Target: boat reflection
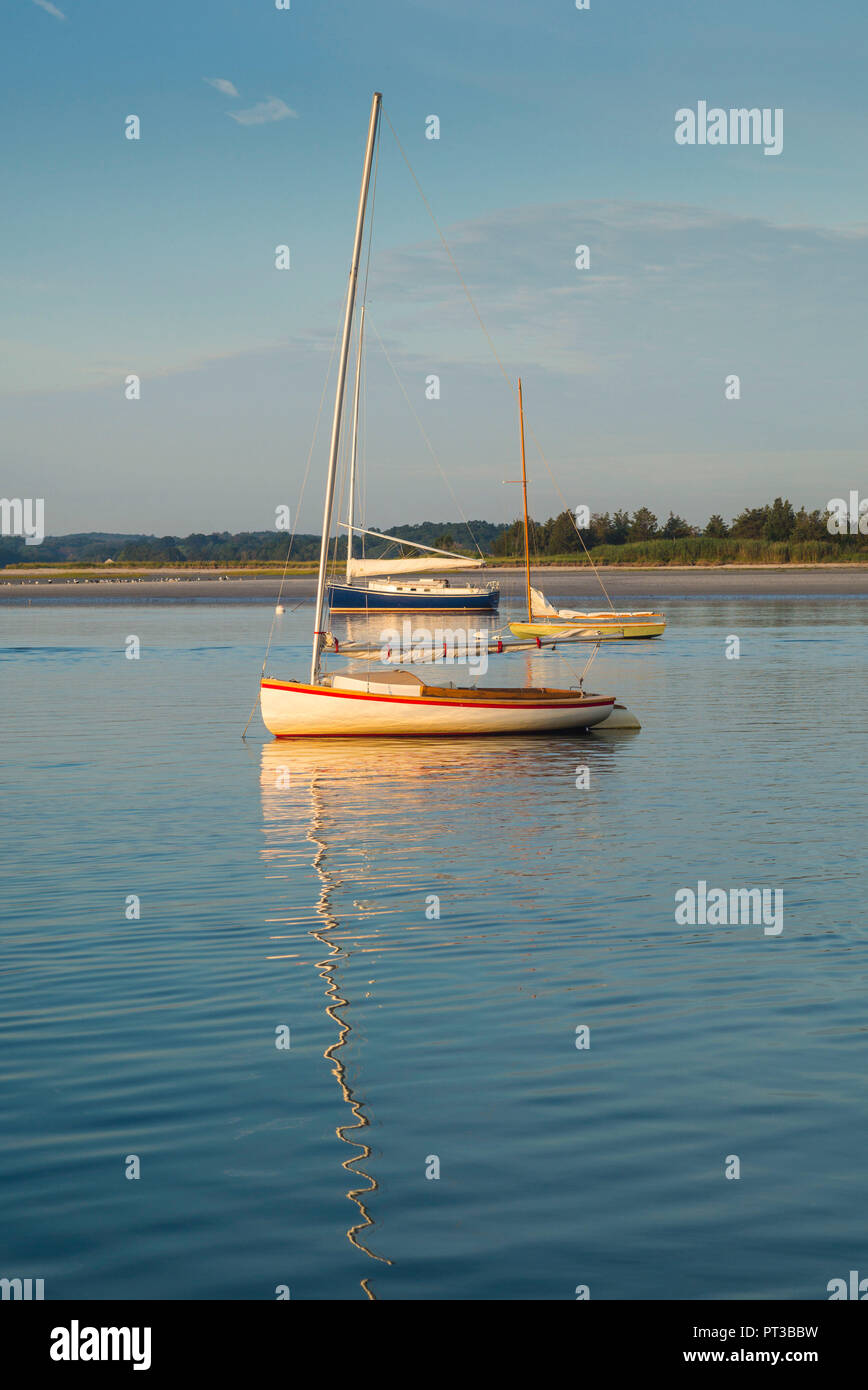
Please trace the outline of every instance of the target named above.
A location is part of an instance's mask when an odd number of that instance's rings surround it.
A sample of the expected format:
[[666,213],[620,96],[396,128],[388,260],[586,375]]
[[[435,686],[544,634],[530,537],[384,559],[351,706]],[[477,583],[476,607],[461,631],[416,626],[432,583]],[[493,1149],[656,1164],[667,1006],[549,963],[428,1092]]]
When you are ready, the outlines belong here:
[[[348,1046],[352,1029],[345,1014],[340,1013],[351,1006],[339,989],[338,970],[341,962],[349,959],[349,954],[332,936],[342,927],[330,904],[338,882],[327,865],[325,790],[320,784],[319,759],[299,762],[295,755],[289,767],[285,749],[276,743],[262,746],[261,783],[266,839],[264,857],[271,865],[287,859],[287,825],[291,836],[298,827],[297,806],[299,794],[307,803],[305,837],[313,848],[310,863],[319,881],[319,892],[313,907],[317,924],[308,928],[307,935],[328,950],[328,955],[314,964],[325,986],[326,1013],[337,1029],[337,1038],[323,1052],[353,1118],[335,1129],[339,1139],[355,1151],[341,1165],[355,1179],[362,1179],[366,1185],[349,1188],[346,1198],[356,1206],[361,1219],[347,1229],[347,1241],[372,1260],[391,1265],[391,1261],[370,1248],[363,1234],[375,1224],[364,1199],[379,1188],[375,1177],[360,1166],[372,1157],[372,1149],[360,1136],[371,1123],[349,1080],[340,1052]],[[359,1281],[369,1300],[377,1300],[367,1277]]]
[[[407,920],[406,893],[421,884],[453,883],[462,846],[461,815],[483,824],[493,806],[503,817],[510,847],[508,874],[518,895],[537,880],[540,848],[537,804],[541,776],[561,780],[596,748],[606,763],[619,747],[618,737],[590,736],[402,739],[301,739],[268,741],[261,749],[260,776],[265,842],[261,857],[276,884],[312,867],[317,879],[311,907],[299,906],[298,890],[286,895],[270,920],[276,960],[297,960],[302,943],[314,940],[320,948],[313,963],[324,985],[325,1012],[336,1034],[324,1053],[349,1114],[335,1134],[352,1152],[341,1162],[352,1183],[346,1194],[356,1211],[345,1238],[371,1261],[392,1264],[374,1241],[375,1218],[369,1203],[379,1184],[371,1168],[375,1157],[366,1133],[371,1123],[358,1079],[347,1074],[353,1039],[351,990],[342,981],[353,956],[375,955],[384,950],[448,949],[456,943],[441,939],[438,922],[421,928]],[[607,839],[603,807],[582,798],[574,842],[591,854],[603,854]],[[376,1299],[367,1276],[360,1284],[369,1298]]]

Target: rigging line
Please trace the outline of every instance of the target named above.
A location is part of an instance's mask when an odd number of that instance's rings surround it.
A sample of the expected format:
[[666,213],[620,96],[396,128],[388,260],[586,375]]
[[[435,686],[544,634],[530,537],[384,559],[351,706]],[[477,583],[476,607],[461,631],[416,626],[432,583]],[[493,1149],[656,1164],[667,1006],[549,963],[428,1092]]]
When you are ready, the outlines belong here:
[[[480,558],[484,561],[485,557],[453,488],[440,463],[439,459],[403,384],[375,324],[371,320],[369,314],[367,321],[373,329],[374,333],[407,404],[416,422],[423,439],[434,461],[442,480],[446,485]],[[396,542],[400,542],[401,537],[396,537]]]
[[[345,489],[347,485],[349,470],[349,461],[347,457],[348,444],[346,432],[342,432],[339,444],[336,472],[335,501],[335,513],[338,517],[343,513]],[[328,551],[329,557],[327,564],[327,583],[336,582],[338,565],[336,548]],[[337,528],[336,545],[340,537],[340,527]]]
[[[368,516],[367,511],[367,482],[368,478],[367,455],[367,421],[368,417],[367,402],[367,375],[366,360],[362,361],[361,390],[361,411],[362,427],[361,431],[362,443],[359,474],[359,490],[360,512],[363,528],[367,529]],[[363,531],[361,539],[361,551],[363,559],[366,553],[365,546],[366,538]]]
[[362,303],[366,304],[367,289],[371,258],[373,237],[374,215],[376,198],[381,132],[381,126],[378,125],[370,201],[368,241],[368,246],[362,292]]
[[412,166],[400,141],[387,112],[383,106],[382,111],[388,123],[400,152],[406,164],[440,239],[492,351],[494,358],[517,402],[517,395],[510,379],[499,357],[495,346],[449,246]]
[[557,494],[567,515],[568,515],[597,581],[612,612],[616,612],[614,605],[608,591],[590,554],[572,510],[568,506],[532,426],[528,424],[527,429],[535,443],[541,459],[545,466]]
[[554,645],[551,649],[553,655],[558,654],[569,669],[579,688],[583,690],[585,679],[599,652],[601,644],[599,638],[593,645],[581,672],[577,672],[570,657],[562,651],[557,653]]
[[[374,218],[377,190],[380,148],[382,126],[378,123],[370,203],[368,242],[361,298],[362,307],[367,308],[367,292],[373,244]],[[365,471],[363,488],[360,478],[356,479],[356,496],[360,499],[365,498],[365,505],[363,513],[363,524],[367,525],[366,504],[366,490],[367,476]],[[363,355],[360,367],[360,386],[363,402],[366,389],[366,378],[365,361]],[[366,434],[362,447],[363,461],[366,453]],[[351,538],[347,536],[347,545],[351,545]],[[366,430],[366,411],[363,423]],[[356,430],[356,448],[358,443],[358,434]],[[364,538],[362,539],[362,549],[364,555]],[[363,345],[358,349],[361,353]]]
[[[367,221],[367,249],[364,272],[359,300],[362,306],[366,306],[367,288],[371,261],[373,237],[374,213],[376,198],[380,143],[380,127],[378,124]],[[353,431],[343,430],[340,443],[339,478],[337,493],[337,516],[342,515],[345,496],[349,499],[351,508],[353,501],[349,496],[352,485],[350,478],[352,452],[354,448]],[[339,565],[340,527],[328,562],[328,574],[330,582],[337,582]],[[361,329],[358,323],[355,327],[357,346],[357,351],[361,353],[362,345],[359,336]],[[347,547],[352,542],[348,534]]]
[[[385,117],[400,152],[408,169],[473,311],[487,340],[494,358],[517,405],[518,401],[517,392],[501,360],[491,336],[485,324],[425,194],[386,110],[382,107],[382,113]],[[567,505],[540,443],[531,425],[527,425],[528,431],[548,472],[556,492],[575,529],[592,570],[611,609],[615,611],[612,601],[589,552],[571,509]]]
[[259,699],[258,697],[253,706],[241,737],[243,742],[246,738],[246,736],[259,703]]
[[[351,462],[353,447],[353,429],[342,431],[339,448],[338,471],[336,490],[336,513],[338,517],[343,514],[345,498],[349,497]],[[339,579],[341,528],[339,523],[335,536],[333,546],[330,541],[328,567],[328,577],[331,584]],[[349,545],[349,536],[346,541]]]
[[[349,475],[349,456],[352,446],[347,432],[344,432],[340,441],[338,464],[338,478],[336,490],[337,513],[338,517],[343,510],[345,491],[348,485]],[[340,526],[338,526],[332,545],[330,537],[327,564],[327,578],[329,583],[337,582],[339,566]]]
[[578,537],[585,554],[609,606],[613,613],[616,611],[612,600],[587,547],[572,510],[568,506],[532,426],[528,425],[528,431],[533,439],[542,460],[548,472],[556,492],[566,513],[570,518],[571,523]]
[[[277,609],[281,602],[287,572],[310,468],[317,437],[321,415],[327,391],[341,326],[340,318],[333,342],[318,409],[301,488],[299,495],[278,594],[261,670],[261,675],[265,672],[276,623]],[[298,608],[304,600],[294,607]]]

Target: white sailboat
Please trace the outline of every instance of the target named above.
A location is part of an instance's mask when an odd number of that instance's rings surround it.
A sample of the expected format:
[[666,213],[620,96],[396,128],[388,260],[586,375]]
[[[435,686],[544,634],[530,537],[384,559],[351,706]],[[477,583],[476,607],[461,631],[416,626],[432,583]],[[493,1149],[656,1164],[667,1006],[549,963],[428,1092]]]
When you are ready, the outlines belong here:
[[[365,307],[363,303],[360,309],[352,426],[348,495],[347,542],[345,578],[327,584],[327,601],[331,613],[362,615],[376,611],[492,612],[498,608],[500,592],[497,583],[484,586],[454,583],[447,579],[426,577],[454,570],[465,571],[484,567],[484,559],[462,556],[452,552],[355,526],[354,512]],[[391,548],[410,548],[424,553],[416,556],[354,557],[353,547],[356,534],[388,542]]]
[[[322,654],[329,651],[359,659],[370,659],[377,649],[343,647],[323,627],[329,545],[349,351],[369,187],[381,108],[381,93],[373,94],[345,310],[326,483],[309,681],[305,682],[261,674],[260,709],[266,728],[277,737],[413,736],[524,733],[586,729],[608,721],[608,727],[638,727],[636,719],[620,706],[616,709],[615,696],[585,693],[581,679],[574,688],[429,685],[413,673],[391,669],[322,673]],[[489,651],[528,650],[556,645],[536,637],[532,642],[509,643],[501,639],[486,644]],[[597,641],[595,630],[574,631],[566,641]]]

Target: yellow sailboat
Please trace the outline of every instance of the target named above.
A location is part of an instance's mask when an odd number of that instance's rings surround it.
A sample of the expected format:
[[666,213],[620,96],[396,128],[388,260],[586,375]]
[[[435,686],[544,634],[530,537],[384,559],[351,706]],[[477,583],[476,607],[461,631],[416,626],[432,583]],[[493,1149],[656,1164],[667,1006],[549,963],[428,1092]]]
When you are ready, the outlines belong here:
[[527,621],[509,623],[510,630],[518,638],[569,636],[582,628],[592,627],[600,640],[631,638],[648,638],[661,635],[666,627],[663,613],[651,611],[601,611],[556,609],[540,590],[532,587],[530,580],[530,553],[522,385],[519,378],[518,391],[520,425],[525,552]]

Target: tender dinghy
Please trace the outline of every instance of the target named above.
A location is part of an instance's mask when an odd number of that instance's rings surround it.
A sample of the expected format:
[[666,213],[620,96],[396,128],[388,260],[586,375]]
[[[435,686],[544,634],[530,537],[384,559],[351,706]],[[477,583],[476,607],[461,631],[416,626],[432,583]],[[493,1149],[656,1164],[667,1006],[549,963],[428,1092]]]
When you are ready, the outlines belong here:
[[642,726],[640,722],[625,705],[616,702],[610,714],[596,726],[600,731],[619,730],[640,730]]

